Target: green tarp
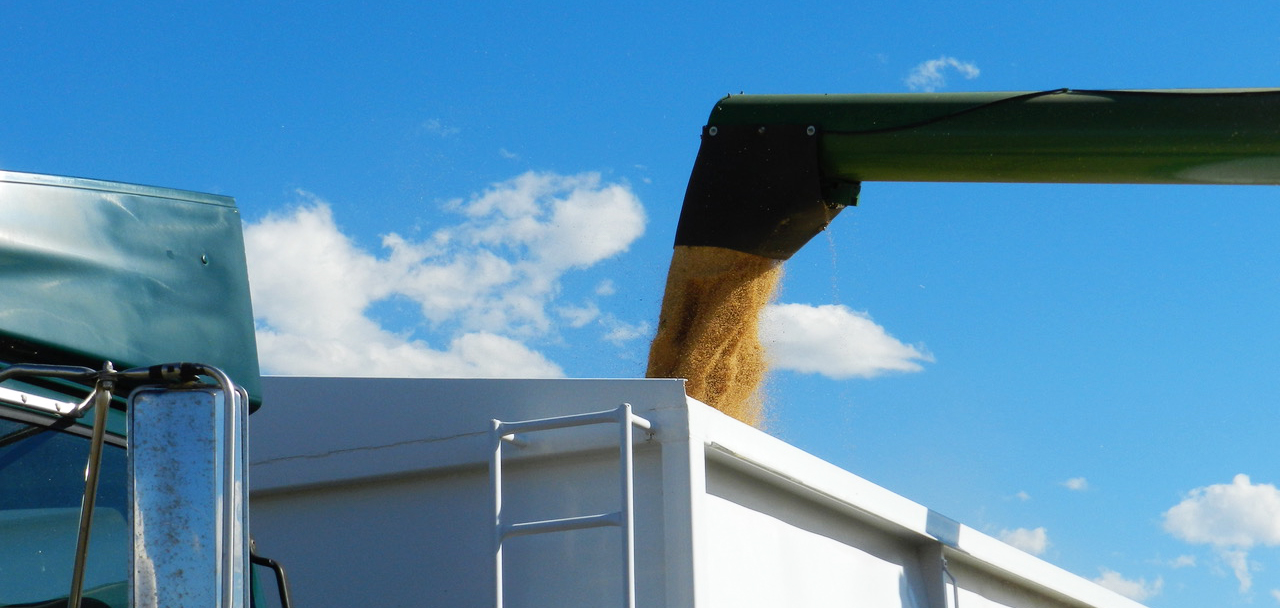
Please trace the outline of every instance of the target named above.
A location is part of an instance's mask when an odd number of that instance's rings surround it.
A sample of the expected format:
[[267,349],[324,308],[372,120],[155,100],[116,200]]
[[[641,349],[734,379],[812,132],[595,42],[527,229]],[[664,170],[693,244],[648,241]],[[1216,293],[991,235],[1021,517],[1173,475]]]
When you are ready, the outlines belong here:
[[173,362],[196,362],[220,367],[258,401],[260,380],[240,218],[233,200],[227,197],[101,181],[0,171],[0,334],[0,362],[82,365],[97,369],[108,359],[119,369]]

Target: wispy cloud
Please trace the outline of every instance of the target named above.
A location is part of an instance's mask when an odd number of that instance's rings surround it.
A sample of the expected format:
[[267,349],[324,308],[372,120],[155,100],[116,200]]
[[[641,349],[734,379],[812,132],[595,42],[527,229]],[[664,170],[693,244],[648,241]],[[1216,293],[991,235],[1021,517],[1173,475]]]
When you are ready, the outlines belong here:
[[565,305],[558,308],[557,311],[558,315],[568,323],[570,327],[578,328],[583,327],[596,320],[601,316],[601,312],[597,304],[592,301],[582,305]]
[[868,378],[891,372],[916,372],[922,370],[921,362],[933,362],[933,356],[921,347],[906,345],[890,335],[867,314],[839,305],[778,304],[767,306],[761,317],[761,335],[773,368],[808,373],[816,373],[836,379],[859,377]]
[[1030,554],[1038,556],[1043,554],[1050,545],[1045,527],[1038,527],[1033,529],[1019,528],[1011,530],[1002,530],[998,535],[999,539],[1003,542]]
[[1229,484],[1216,484],[1194,489],[1179,503],[1164,513],[1164,529],[1176,537],[1189,543],[1214,546],[1218,558],[1231,569],[1238,580],[1241,594],[1251,589],[1253,565],[1248,556],[1248,550],[1257,545],[1270,546],[1280,545],[1280,491],[1272,484],[1254,484],[1247,475],[1237,474]]
[[1117,572],[1102,567],[1101,575],[1093,580],[1099,585],[1138,602],[1142,602],[1157,595],[1162,591],[1163,585],[1162,576],[1149,583],[1145,578],[1133,579],[1127,579]]
[[617,346],[621,346],[630,341],[649,336],[651,328],[648,322],[627,323],[619,320],[610,314],[602,318],[602,323],[608,330],[601,338]]
[[583,305],[567,305],[559,307],[556,312],[570,327],[581,328],[593,324],[597,325],[603,332],[600,339],[620,347],[626,343],[650,335],[650,323],[643,321],[632,323],[624,322],[611,313],[602,312],[596,302],[588,302]]
[[[539,338],[553,334],[561,323],[586,325],[600,316],[593,304],[570,305],[561,302],[560,277],[622,253],[644,230],[645,216],[640,202],[626,185],[602,183],[598,174],[563,175],[530,172],[488,188],[485,192],[447,204],[460,219],[417,241],[393,233],[383,237],[381,256],[362,249],[338,227],[329,204],[308,194],[304,205],[245,227],[261,361],[268,373],[406,376],[561,376],[563,371],[534,347]],[[370,306],[393,298],[411,303],[418,315],[414,324],[424,331],[394,331],[370,317]],[[616,328],[601,327],[602,339]]]
[[966,79],[974,79],[980,75],[980,70],[974,63],[960,60],[954,57],[942,56],[936,59],[932,59],[915,66],[906,78],[905,83],[910,90],[916,91],[933,92],[946,86],[946,75],[947,71],[953,71]]
[[458,135],[462,130],[458,127],[446,124],[438,119],[432,118],[421,123],[420,127],[423,132],[445,138]]
[[1074,477],[1063,482],[1060,484],[1072,491],[1084,491],[1090,488],[1087,479],[1083,477]]
[[1252,587],[1252,573],[1258,565],[1250,561],[1247,549],[1237,549],[1217,548],[1218,558],[1231,569],[1239,584],[1239,592],[1243,594],[1248,593]]

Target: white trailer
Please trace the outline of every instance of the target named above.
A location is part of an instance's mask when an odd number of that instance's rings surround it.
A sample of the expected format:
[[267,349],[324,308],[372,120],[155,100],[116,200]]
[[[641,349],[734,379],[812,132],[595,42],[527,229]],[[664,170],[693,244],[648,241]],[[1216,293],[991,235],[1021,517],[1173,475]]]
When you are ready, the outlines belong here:
[[[945,517],[688,398],[679,380],[494,380],[265,377],[265,407],[252,419],[251,490],[253,528],[259,547],[287,565],[296,604],[309,607],[416,606],[608,607],[629,605],[678,607],[835,606],[926,608],[1053,607],[1137,608],[1139,604]],[[570,428],[534,431],[518,422],[561,418]],[[625,403],[638,419],[632,426],[617,423]],[[631,450],[620,449],[626,427],[632,427]],[[635,458],[631,475],[621,475],[630,454]],[[627,487],[634,488],[634,507],[626,506]],[[634,525],[634,542],[628,551],[629,521]],[[589,420],[576,415],[608,411]]]

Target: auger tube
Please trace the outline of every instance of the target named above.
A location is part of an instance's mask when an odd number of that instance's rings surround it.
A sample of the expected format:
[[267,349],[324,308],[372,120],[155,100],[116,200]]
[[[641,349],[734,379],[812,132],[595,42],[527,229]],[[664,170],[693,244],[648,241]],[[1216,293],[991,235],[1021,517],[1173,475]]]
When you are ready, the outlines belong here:
[[916,94],[807,95],[739,95],[718,100],[703,131],[702,144],[690,181],[676,235],[676,246],[714,246],[785,261],[824,227],[841,208],[856,202],[859,183],[867,181],[1165,184],[1280,184],[1280,89],[1247,89],[1112,91],[1058,89],[1038,92]]

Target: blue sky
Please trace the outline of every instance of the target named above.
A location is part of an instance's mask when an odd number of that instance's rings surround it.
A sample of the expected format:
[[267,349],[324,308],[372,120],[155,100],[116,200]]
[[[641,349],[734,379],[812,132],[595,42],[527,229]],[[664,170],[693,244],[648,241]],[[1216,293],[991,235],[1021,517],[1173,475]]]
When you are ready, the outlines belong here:
[[[264,365],[279,373],[639,376],[656,318],[679,206],[705,118],[725,93],[812,93],[1276,86],[1280,77],[1280,3],[1249,0],[1232,3],[1097,2],[625,3],[222,2],[15,2],[0,7],[0,165],[2,169],[109,179],[233,195],[246,218]],[[771,432],[901,494],[1157,607],[1280,605],[1280,449],[1272,438],[1280,422],[1276,310],[1280,310],[1280,209],[1275,188],[901,184],[866,184],[861,202],[788,263],[780,302],[878,347],[856,363],[848,351],[817,361],[783,360],[770,380]]]

